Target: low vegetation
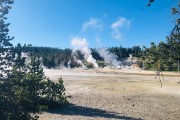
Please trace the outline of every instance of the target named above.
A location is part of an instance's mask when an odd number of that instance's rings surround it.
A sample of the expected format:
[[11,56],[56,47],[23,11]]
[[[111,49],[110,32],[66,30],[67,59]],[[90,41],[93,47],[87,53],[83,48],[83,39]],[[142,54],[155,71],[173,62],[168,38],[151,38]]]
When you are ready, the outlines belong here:
[[24,56],[22,56],[22,48],[19,43],[15,48],[10,42],[13,38],[13,37],[8,36],[8,29],[9,23],[5,23],[6,18],[5,16],[8,12],[11,7],[10,5],[14,2],[11,0],[1,0],[0,3],[1,6],[0,11],[1,14],[0,19],[0,28],[1,26],[0,33],[0,74],[0,120],[34,120],[38,119],[37,113],[41,110],[45,110],[50,109],[57,108],[68,102],[66,101],[65,90],[62,78],[59,79],[58,82],[54,82],[45,76],[44,75],[43,70],[41,66],[41,60],[39,56],[34,54],[30,54],[30,61]]
[[[54,82],[44,75],[41,63],[48,68],[53,68],[58,67],[61,65],[68,67],[70,64],[70,67],[79,67],[80,65],[75,62],[75,59],[72,55],[72,50],[70,49],[51,48],[43,47],[32,47],[32,45],[26,45],[22,46],[19,44],[16,46],[14,46],[9,42],[14,39],[8,35],[9,30],[8,27],[10,24],[5,22],[7,18],[5,17],[8,13],[11,8],[11,4],[13,4],[13,0],[1,0],[0,3],[1,7],[0,8],[0,68],[0,120],[34,120],[38,119],[37,113],[42,110],[52,109],[60,107],[64,104],[68,103],[66,99],[65,89],[62,78],[59,78],[58,82]],[[150,48],[135,46],[131,48],[116,47],[112,47],[108,48],[109,52],[114,54],[117,56],[117,60],[122,61],[127,58],[130,54],[139,59],[139,65],[143,68],[149,70],[156,69],[159,74],[162,70],[173,71],[179,71],[180,57],[180,22],[179,13],[180,4],[177,8],[173,8],[172,13],[176,18],[175,25],[171,33],[167,38],[167,40],[158,44],[152,43],[151,44]],[[96,49],[91,49],[93,58],[95,58],[100,66],[104,67],[108,63],[105,63],[103,58],[99,55]],[[79,51],[76,56],[79,60],[84,61],[83,54]],[[93,64],[86,62],[86,66],[93,69]],[[29,53],[28,57],[24,56],[23,53]],[[71,63],[69,64],[70,59]]]

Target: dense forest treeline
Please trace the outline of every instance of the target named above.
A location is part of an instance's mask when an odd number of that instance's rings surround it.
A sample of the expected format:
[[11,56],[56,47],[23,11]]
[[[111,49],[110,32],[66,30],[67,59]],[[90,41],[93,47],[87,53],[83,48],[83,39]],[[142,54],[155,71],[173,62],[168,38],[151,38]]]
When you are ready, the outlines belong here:
[[[42,62],[45,67],[50,68],[54,68],[62,66],[68,67],[68,63],[71,59],[72,62],[74,58],[72,54],[73,54],[72,49],[63,49],[59,48],[45,47],[34,47],[31,45],[27,45],[21,46],[21,44],[16,45],[22,47],[22,51],[29,54],[30,55],[34,55],[38,56],[42,58]],[[119,47],[111,47],[107,48],[111,55],[112,53],[117,56],[117,60],[121,61],[127,58],[130,54],[134,56],[135,57],[140,57],[142,53],[142,48],[141,50],[140,46],[135,46],[130,48],[126,48],[121,46]],[[94,58],[98,61],[104,61],[104,60],[99,54],[95,48],[91,48],[92,53],[91,53],[93,57]],[[84,61],[84,58],[81,52],[80,51],[76,51],[76,58],[77,58],[82,61]],[[71,67],[74,67],[79,65],[71,65]]]
[[[177,51],[173,59],[173,57],[170,48],[172,49],[170,45],[170,41],[167,41],[163,42],[158,43],[160,44],[151,43],[151,46],[148,48],[144,47],[142,48],[139,46],[135,46],[130,48],[122,47],[123,46],[117,47],[111,47],[107,48],[110,53],[116,55],[118,61],[122,61],[129,57],[130,53],[133,57],[137,57],[139,61],[139,66],[147,70],[155,70],[160,66],[162,70],[171,71],[177,71],[178,69],[178,63],[179,57],[178,57],[180,52],[178,52],[179,46],[175,46],[173,49]],[[16,45],[22,47],[22,51],[26,53],[29,53],[29,55],[35,55],[41,57],[43,65],[48,68],[56,68],[61,66],[68,67],[68,63],[70,60],[73,61],[72,49],[66,49],[47,47],[34,47],[31,45],[26,45],[22,46],[20,44]],[[104,60],[99,54],[96,49],[92,48],[91,49],[93,58],[94,58],[98,61],[104,61]],[[83,54],[79,51],[76,52],[78,53],[77,58],[83,61],[84,59]],[[79,66],[74,64],[77,64],[72,62],[70,66],[73,67],[77,67]]]
[[[52,68],[59,67],[61,64],[66,66],[67,62],[71,59],[72,50],[70,49],[62,49],[58,48],[44,47],[34,47],[31,45],[27,45],[29,46],[24,45],[22,48],[22,51],[31,54],[29,55],[34,55],[38,56],[42,58],[43,65],[49,68]],[[22,46],[19,44],[18,44],[18,45]]]
[[[167,40],[163,42],[161,41],[160,43],[156,44],[152,42],[149,48],[137,46],[134,46],[130,48],[122,47],[123,46],[115,47],[110,47],[106,49],[112,54],[116,55],[118,61],[122,61],[126,59],[130,56],[130,54],[134,57],[138,58],[138,62],[139,66],[140,67],[146,70],[155,70],[160,69],[164,71],[176,71],[180,68],[178,66],[180,58],[180,46],[175,44],[171,38],[170,40],[167,36]],[[21,46],[21,44],[16,45],[22,47],[22,51],[29,54],[30,55],[35,55],[41,57],[43,65],[48,68],[56,68],[61,66],[68,67],[68,62],[72,60],[70,67],[78,67],[81,65],[77,65],[74,61],[73,49],[65,49],[49,47],[35,47],[31,45],[25,45]],[[100,55],[95,48],[91,48],[93,58],[94,58],[98,61],[104,61],[104,60]],[[76,58],[80,60],[85,61],[83,56],[81,52],[77,50],[76,54]],[[175,35],[175,37],[180,37],[176,35]]]

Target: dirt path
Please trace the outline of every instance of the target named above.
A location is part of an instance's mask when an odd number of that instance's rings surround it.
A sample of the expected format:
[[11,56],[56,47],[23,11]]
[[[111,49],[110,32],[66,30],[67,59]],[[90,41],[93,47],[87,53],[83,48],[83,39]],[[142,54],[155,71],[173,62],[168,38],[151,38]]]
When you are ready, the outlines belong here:
[[164,119],[173,120],[179,120],[180,116],[180,85],[176,85],[180,78],[176,77],[170,77],[166,76],[163,82],[163,86],[164,87],[160,88],[160,83],[154,79],[154,76],[146,76],[126,74],[120,74],[97,73],[93,71],[73,71],[75,70],[55,71],[47,70],[46,73],[51,79],[56,79],[62,75],[66,89],[66,94],[71,97],[67,99],[70,103],[70,104],[61,109],[47,112],[43,112],[40,116],[40,120],[59,120],[63,119],[72,120],[94,120],[105,119],[103,120],[114,119],[130,119],[135,120],[139,119],[154,120],[160,120]]

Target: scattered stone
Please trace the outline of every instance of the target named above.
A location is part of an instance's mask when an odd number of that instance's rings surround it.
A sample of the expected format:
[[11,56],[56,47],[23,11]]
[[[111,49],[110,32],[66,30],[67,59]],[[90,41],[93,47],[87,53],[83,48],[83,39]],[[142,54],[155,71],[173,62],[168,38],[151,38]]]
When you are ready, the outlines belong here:
[[72,96],[70,95],[68,95],[67,98],[72,98]]

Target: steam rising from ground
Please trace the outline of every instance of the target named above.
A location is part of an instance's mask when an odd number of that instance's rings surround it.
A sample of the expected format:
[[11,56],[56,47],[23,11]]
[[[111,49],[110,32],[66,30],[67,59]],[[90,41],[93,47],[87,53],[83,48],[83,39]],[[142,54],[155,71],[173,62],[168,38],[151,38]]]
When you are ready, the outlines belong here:
[[[72,53],[73,61],[78,64],[85,68],[87,67],[84,65],[84,61],[80,61],[84,59],[89,63],[92,63],[95,69],[96,67],[97,69],[98,65],[96,61],[97,60],[93,58],[91,49],[88,46],[88,42],[86,38],[84,38],[74,37],[74,39],[73,37],[71,41],[71,45],[73,48]],[[97,53],[103,58],[105,63],[103,64],[105,65],[109,64],[107,65],[113,66],[117,68],[121,68],[122,70],[123,66],[125,68],[129,68],[130,70],[130,67],[128,67],[134,64],[137,64],[137,62],[132,61],[132,56],[128,58],[126,59],[128,60],[122,61],[118,61],[117,58],[119,58],[115,54],[110,52],[107,48],[99,48],[95,50],[97,51]],[[71,59],[68,63],[69,69],[70,67],[70,63],[72,62]],[[83,56],[83,58],[81,57],[79,56]]]
[[95,59],[92,57],[91,52],[93,52],[89,49],[87,40],[85,38],[81,38],[75,37],[74,38],[73,37],[71,41],[71,45],[73,48],[73,52],[74,54],[77,50],[81,51],[84,56],[84,57],[86,60],[88,62],[93,64],[96,69],[98,66],[98,64],[97,64]]
[[115,66],[119,68],[121,64],[121,62],[119,61],[117,61],[117,56],[115,54],[108,52],[110,51],[106,48],[99,48],[101,49],[97,49],[97,51],[101,57],[103,57],[105,62],[109,63],[111,65]]

